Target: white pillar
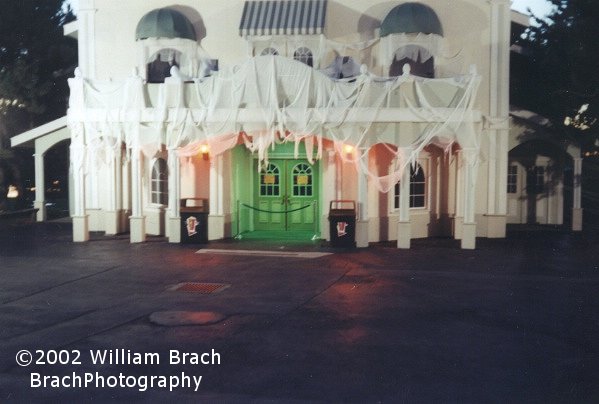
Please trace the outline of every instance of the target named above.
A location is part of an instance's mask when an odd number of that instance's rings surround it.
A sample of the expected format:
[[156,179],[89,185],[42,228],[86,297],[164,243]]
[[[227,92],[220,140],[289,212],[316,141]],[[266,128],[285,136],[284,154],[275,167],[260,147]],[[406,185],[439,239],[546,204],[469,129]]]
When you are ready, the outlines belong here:
[[490,93],[490,113],[492,117],[507,118],[509,113],[509,75],[511,20],[510,0],[491,0],[491,11],[490,44],[491,48],[490,59],[490,75],[489,79],[491,84]]
[[45,193],[45,183],[44,160],[44,154],[37,151],[34,155],[35,167],[35,195],[34,208],[38,209],[36,216],[36,220],[39,222],[46,221]]
[[132,208],[132,215],[130,218],[130,242],[133,243],[145,242],[146,238],[145,225],[145,218],[143,215],[143,177],[144,173],[143,166],[143,161],[140,149],[134,146],[131,152],[131,170],[132,184],[131,188]]
[[73,172],[73,183],[74,205],[74,210],[72,218],[73,232],[73,242],[84,242],[89,240],[89,235],[88,218],[85,212],[85,173],[84,164],[86,156],[86,149],[83,142],[83,134],[77,135],[74,133],[70,148],[71,164]]
[[[356,231],[356,247],[368,247],[369,237],[369,228],[368,205],[368,174],[359,170],[357,175],[358,179],[358,199],[357,204]],[[363,163],[367,166],[368,162],[367,161]],[[362,153],[365,151],[359,151]]]
[[474,249],[476,236],[475,209],[476,173],[476,166],[474,162],[476,158],[477,149],[463,149],[462,153],[464,158],[461,166],[463,173],[463,217],[462,232],[461,247],[464,249]]
[[[410,163],[406,165],[405,161],[400,164],[405,165],[403,170],[400,182],[399,209],[399,218],[397,228],[397,248],[408,249],[411,247],[411,228],[409,204],[410,198],[411,165]],[[402,148],[404,159],[408,159],[412,152],[412,148],[405,147]]]
[[455,240],[462,240],[463,209],[464,182],[462,165],[464,164],[463,153],[461,149],[455,152],[455,211],[453,223],[453,235]]
[[573,196],[572,229],[574,231],[581,231],[583,226],[582,219],[583,219],[582,198],[582,169],[583,159],[579,157],[573,159],[574,164],[573,177],[574,175],[573,182],[574,185]]
[[78,0],[79,6],[77,11],[78,31],[78,55],[79,67],[82,71],[84,77],[89,78],[95,78],[95,14],[96,12],[94,0]]
[[486,217],[487,237],[505,237],[505,231],[507,212],[507,170],[509,126],[509,81],[511,19],[510,0],[491,0],[491,13],[490,42],[491,46],[489,79],[490,83],[489,102],[489,136],[487,184],[488,195]]
[[109,195],[108,202],[109,203],[108,208],[104,213],[104,222],[105,234],[110,235],[118,234],[120,231],[121,199],[121,149],[119,145],[113,149],[107,149],[108,159],[108,167],[109,171],[108,178],[108,191]]
[[103,231],[105,230],[103,221],[101,219],[101,213],[99,201],[99,167],[97,155],[98,150],[94,148],[95,149],[88,149],[87,154],[89,160],[90,168],[87,172],[86,177],[86,214],[88,218],[89,231]]
[[223,179],[224,171],[224,162],[223,155],[221,154],[215,156],[211,156],[210,165],[210,189],[209,206],[210,212],[208,218],[208,240],[214,240],[223,239],[224,237],[225,226],[224,207],[224,183]]
[[170,243],[179,243],[181,234],[180,229],[180,160],[176,149],[170,148],[168,151],[168,164],[169,168],[168,173],[168,194],[169,198],[168,205],[168,212],[167,235]]
[[487,204],[487,214],[492,215],[496,214],[496,194],[498,190],[496,185],[497,179],[497,133],[493,130],[489,130],[489,143],[487,153],[487,167],[488,165],[487,180],[488,193]]
[[330,203],[333,200],[337,199],[337,172],[336,155],[335,150],[326,150],[324,154],[325,158],[324,157],[321,163],[322,177],[322,204],[321,227],[320,225],[321,233],[321,238],[330,241],[330,230],[328,217],[329,213]]

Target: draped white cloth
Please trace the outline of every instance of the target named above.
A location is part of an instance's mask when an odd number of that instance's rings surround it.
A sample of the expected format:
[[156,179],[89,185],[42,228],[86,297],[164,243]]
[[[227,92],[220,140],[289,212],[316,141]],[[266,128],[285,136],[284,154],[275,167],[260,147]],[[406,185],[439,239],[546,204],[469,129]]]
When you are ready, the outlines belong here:
[[[334,80],[302,63],[278,56],[261,56],[248,59],[245,63],[193,83],[172,80],[164,84],[147,85],[136,75],[120,83],[99,83],[86,80],[79,76],[70,79],[71,95],[68,117],[70,127],[84,128],[76,132],[85,137],[88,158],[102,159],[108,149],[126,145],[127,150],[138,149],[151,156],[164,147],[177,150],[180,157],[196,155],[207,144],[212,155],[220,154],[242,142],[263,161],[267,161],[270,148],[279,143],[295,142],[296,155],[303,142],[309,162],[322,157],[324,138],[332,140],[342,159],[348,157],[338,149],[347,144],[352,145],[356,152],[351,159],[359,171],[369,174],[381,191],[387,192],[425,146],[432,143],[445,147],[457,141],[461,146],[478,149],[478,136],[472,112],[480,77],[474,72],[465,76],[442,79],[423,79],[406,73],[396,78],[374,77],[363,67],[360,76],[348,79]],[[386,144],[400,162],[388,177],[382,178],[368,171],[368,149],[379,143]],[[411,125],[410,142],[406,145],[405,136],[390,135],[384,126],[403,122],[401,118],[384,120],[379,116],[390,111],[407,114],[417,123]]]

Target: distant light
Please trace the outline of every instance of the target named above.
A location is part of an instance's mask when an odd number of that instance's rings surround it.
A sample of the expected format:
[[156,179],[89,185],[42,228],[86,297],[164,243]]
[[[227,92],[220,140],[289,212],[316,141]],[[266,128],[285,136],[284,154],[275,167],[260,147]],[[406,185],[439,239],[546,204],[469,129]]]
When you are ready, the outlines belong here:
[[569,117],[565,117],[564,121],[564,125],[567,126],[569,126],[571,123],[571,118]]
[[60,183],[60,181],[59,180],[55,180],[51,183],[54,185],[59,185]]
[[7,194],[7,198],[11,199],[18,198],[19,194],[17,187],[13,185],[9,185]]
[[352,154],[354,150],[354,147],[351,145],[344,145],[343,149],[345,154]]

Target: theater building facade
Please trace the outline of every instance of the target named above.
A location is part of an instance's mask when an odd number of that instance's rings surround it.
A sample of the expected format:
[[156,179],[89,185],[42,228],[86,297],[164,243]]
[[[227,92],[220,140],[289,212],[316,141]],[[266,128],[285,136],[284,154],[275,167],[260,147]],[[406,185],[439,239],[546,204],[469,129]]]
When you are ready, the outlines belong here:
[[66,119],[55,125],[70,136],[73,241],[87,241],[92,230],[112,234],[129,232],[131,242],[145,242],[147,235],[164,235],[171,242],[180,242],[181,199],[202,200],[207,210],[208,239],[213,240],[252,234],[329,238],[329,208],[332,200],[352,200],[357,206],[355,237],[359,248],[378,241],[396,241],[399,248],[409,248],[413,238],[444,236],[461,240],[461,248],[475,248],[476,237],[505,238],[508,216],[508,153],[514,142],[510,143],[509,70],[511,13],[509,0],[406,1],[315,0],[261,1],[227,0],[202,2],[185,0],[173,4],[160,0],[117,2],[109,0],[80,0],[76,23],[70,24],[79,41],[79,66],[70,82],[71,95]]

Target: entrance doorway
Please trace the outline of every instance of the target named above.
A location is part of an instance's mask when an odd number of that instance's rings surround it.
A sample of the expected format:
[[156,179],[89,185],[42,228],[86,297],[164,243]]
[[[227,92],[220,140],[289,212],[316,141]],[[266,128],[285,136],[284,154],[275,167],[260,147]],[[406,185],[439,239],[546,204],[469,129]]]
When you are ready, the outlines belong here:
[[305,232],[309,231],[316,232],[316,228],[318,213],[318,163],[311,165],[306,159],[273,159],[261,168],[253,186],[254,190],[254,229],[258,231],[277,232]]

